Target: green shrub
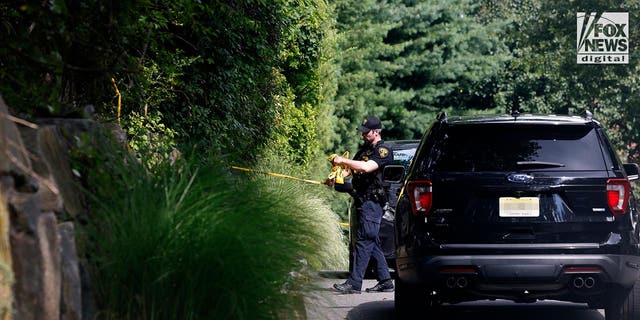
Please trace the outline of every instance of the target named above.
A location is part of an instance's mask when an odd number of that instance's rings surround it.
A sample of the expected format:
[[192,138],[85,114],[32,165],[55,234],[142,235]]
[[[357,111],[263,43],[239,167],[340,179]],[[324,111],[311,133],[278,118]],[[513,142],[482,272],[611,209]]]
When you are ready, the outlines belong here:
[[314,193],[316,186],[302,186],[296,181],[279,180],[264,176],[231,174],[222,164],[201,164],[196,157],[171,165],[165,162],[150,174],[143,165],[117,147],[92,154],[102,173],[93,175],[92,201],[93,209],[88,224],[84,229],[83,248],[96,289],[101,319],[256,319],[291,318],[299,310],[301,294],[308,283],[310,271],[325,268],[344,268],[347,254],[337,217]]
[[124,121],[127,134],[128,144],[132,151],[138,154],[139,160],[143,162],[148,168],[152,168],[158,165],[163,161],[169,159],[169,156],[175,147],[175,131],[165,126],[162,122],[162,114],[158,112],[153,112],[146,115],[142,115],[136,112],[133,112],[125,117]]

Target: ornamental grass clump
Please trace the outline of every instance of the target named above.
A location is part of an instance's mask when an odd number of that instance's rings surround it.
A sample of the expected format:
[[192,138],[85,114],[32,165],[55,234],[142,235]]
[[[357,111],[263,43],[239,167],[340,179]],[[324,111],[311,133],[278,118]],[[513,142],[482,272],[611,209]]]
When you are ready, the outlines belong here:
[[276,181],[268,177],[239,175],[220,165],[204,164],[194,160],[162,165],[150,172],[139,163],[118,152],[110,152],[111,156],[121,154],[103,163],[95,180],[102,183],[91,191],[92,212],[85,230],[84,250],[94,284],[98,302],[99,318],[114,319],[259,319],[294,318],[301,313],[301,299],[312,270],[344,267],[347,254],[337,217],[323,201],[314,194],[320,186],[302,186],[296,181]]

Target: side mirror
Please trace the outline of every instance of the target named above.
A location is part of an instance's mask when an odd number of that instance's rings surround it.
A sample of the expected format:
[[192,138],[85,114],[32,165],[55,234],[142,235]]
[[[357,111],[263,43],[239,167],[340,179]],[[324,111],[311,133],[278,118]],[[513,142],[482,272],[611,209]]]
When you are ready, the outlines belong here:
[[623,167],[629,181],[639,180],[640,176],[640,170],[638,164],[632,163],[626,163],[628,164],[623,164]]
[[383,178],[384,182],[391,183],[401,183],[404,177],[404,166],[400,165],[387,165],[384,169],[383,174]]

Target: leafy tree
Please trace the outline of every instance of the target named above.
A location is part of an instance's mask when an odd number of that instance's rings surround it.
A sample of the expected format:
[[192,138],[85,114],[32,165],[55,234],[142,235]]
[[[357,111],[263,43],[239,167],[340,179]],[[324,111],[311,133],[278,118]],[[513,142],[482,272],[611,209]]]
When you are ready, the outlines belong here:
[[493,20],[480,20],[477,16],[482,6],[473,1],[392,1],[381,3],[375,1],[363,2],[343,0],[337,2],[338,28],[342,41],[340,45],[342,74],[340,75],[336,114],[347,121],[338,127],[342,140],[336,144],[351,146],[347,141],[354,140],[350,132],[366,113],[382,117],[387,130],[386,137],[392,139],[418,138],[434,118],[436,111],[447,109],[483,109],[495,107],[492,93],[495,89],[495,78],[509,55],[500,37],[503,24]]
[[408,44],[400,56],[404,63],[404,68],[390,77],[388,81],[397,87],[413,89],[416,93],[407,105],[408,109],[428,113],[446,108],[461,109],[485,109],[493,106],[491,91],[486,91],[509,56],[501,37],[505,24],[494,21],[482,21],[479,17],[481,7],[477,1],[407,1],[405,18],[402,27],[392,31],[388,38],[390,42],[403,42]]
[[26,1],[22,2],[3,2],[0,6],[0,18],[3,26],[0,30],[3,40],[0,46],[0,90],[8,103],[13,109],[27,117],[35,115],[48,115],[63,116],[78,112],[85,104],[94,104],[101,108],[101,102],[110,100],[113,96],[110,79],[114,72],[135,69],[136,65],[129,56],[124,54],[123,49],[128,39],[122,36],[127,34],[126,28],[135,20],[134,4],[124,1],[105,2],[99,1],[79,2],[69,1]]
[[[319,108],[327,103],[322,87],[326,84],[321,76],[325,56],[328,10],[323,0],[305,1],[230,1],[214,0],[205,3],[187,0],[93,1],[33,1],[0,4],[0,33],[4,41],[0,45],[0,89],[9,105],[23,117],[48,116],[78,116],[86,104],[94,104],[101,121],[119,121],[130,134],[131,146],[139,152],[148,147],[169,150],[175,143],[200,145],[201,150],[211,149],[220,154],[236,153],[251,162],[262,147],[276,150],[289,160],[304,165],[318,152],[318,123],[330,116]],[[171,139],[157,138],[155,146],[144,142],[148,137],[163,135]],[[120,93],[123,105],[119,111],[112,78]]]
[[515,58],[510,62],[502,75],[496,99],[499,108],[508,112],[515,101],[523,112],[546,113],[582,114],[588,110],[607,127],[622,156],[638,162],[637,137],[639,133],[635,114],[638,114],[637,90],[639,53],[630,49],[629,64],[617,65],[592,65],[576,63],[576,21],[578,12],[628,12],[630,43],[637,43],[640,35],[640,26],[632,21],[638,21],[640,5],[639,1],[598,1],[562,2],[543,0],[515,0],[513,1],[485,1],[487,7],[494,8],[496,17],[507,17],[513,21],[508,34],[508,41]]
[[201,149],[209,149],[222,154],[234,153],[234,157],[242,157],[244,161],[254,161],[260,149],[266,148],[295,163],[306,165],[318,149],[316,137],[319,105],[323,101],[319,71],[324,30],[322,26],[327,14],[322,2],[290,1],[257,2],[253,1],[217,1],[205,4],[184,1],[175,3],[167,1],[164,5],[176,12],[175,19],[167,19],[166,8],[146,15],[149,25],[156,26],[169,36],[149,38],[148,43],[151,48],[157,47],[162,50],[150,50],[168,54],[165,56],[153,56],[152,61],[159,61],[160,73],[168,77],[176,73],[179,81],[168,90],[175,93],[175,99],[159,101],[157,107],[165,116],[169,127],[174,128],[183,143],[198,142]]
[[398,45],[387,44],[384,40],[391,29],[400,25],[399,17],[392,3],[383,2],[372,0],[363,1],[342,0],[334,2],[334,10],[336,14],[337,44],[337,62],[339,67],[337,78],[337,90],[335,102],[335,114],[337,119],[333,124],[334,130],[339,134],[333,145],[334,152],[341,152],[347,150],[354,151],[358,137],[355,128],[363,118],[370,114],[379,116],[384,119],[385,128],[391,124],[389,120],[382,117],[383,112],[394,104],[399,107],[411,94],[393,90],[383,82],[381,75],[391,73],[401,68],[399,64],[386,56],[396,56],[402,50],[402,44]]

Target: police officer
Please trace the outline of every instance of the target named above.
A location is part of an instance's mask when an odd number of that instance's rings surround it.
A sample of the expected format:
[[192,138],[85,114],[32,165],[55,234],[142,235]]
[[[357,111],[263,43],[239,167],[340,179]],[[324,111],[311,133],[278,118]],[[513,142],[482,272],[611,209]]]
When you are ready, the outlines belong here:
[[364,144],[355,155],[353,160],[337,156],[331,161],[335,165],[344,164],[351,168],[353,189],[352,195],[354,198],[358,215],[358,225],[356,236],[355,250],[353,252],[353,269],[345,283],[337,283],[332,286],[337,291],[343,293],[360,293],[363,279],[370,258],[374,258],[377,263],[377,276],[378,282],[374,287],[366,289],[367,292],[386,292],[393,291],[394,287],[383,252],[380,245],[379,232],[383,211],[382,207],[387,200],[382,183],[382,173],[385,166],[393,162],[393,154],[391,149],[385,145],[381,137],[381,123],[378,117],[367,117],[357,129],[362,133]]

